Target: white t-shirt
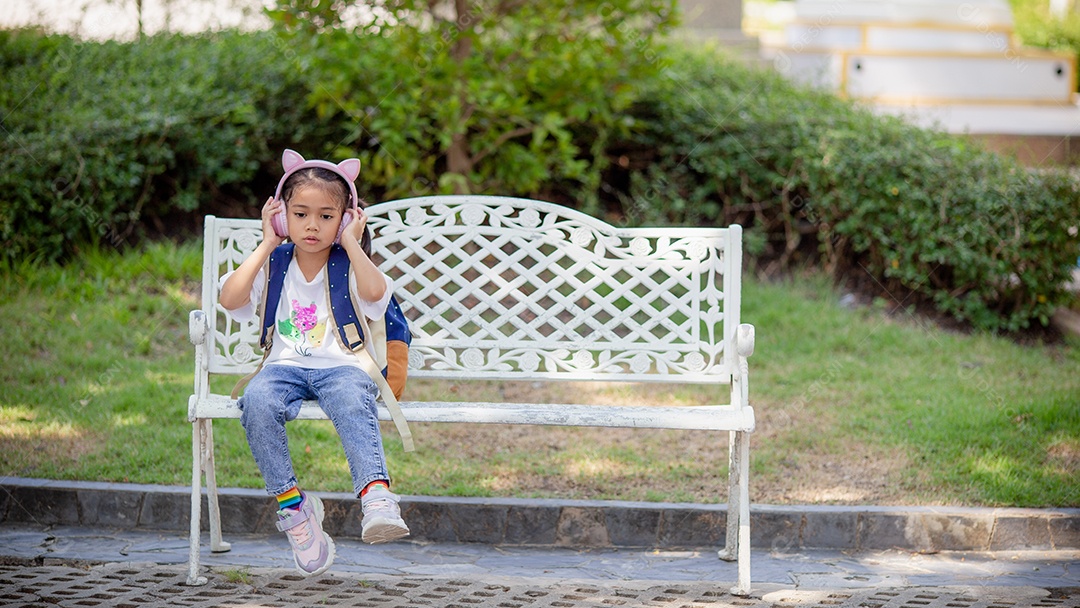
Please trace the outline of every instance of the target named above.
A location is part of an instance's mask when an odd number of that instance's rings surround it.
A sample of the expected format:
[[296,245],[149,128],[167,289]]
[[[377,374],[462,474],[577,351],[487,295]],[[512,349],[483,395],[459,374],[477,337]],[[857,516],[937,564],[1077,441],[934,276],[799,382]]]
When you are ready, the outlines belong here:
[[[264,363],[319,369],[350,365],[359,367],[357,357],[340,344],[330,308],[325,285],[326,277],[325,271],[319,272],[313,281],[308,282],[293,257],[287,270],[275,317],[276,321],[271,352]],[[393,282],[385,273],[381,273],[387,285],[383,298],[377,302],[366,301],[357,295],[355,274],[350,270],[349,277],[351,294],[360,311],[372,320],[382,319],[392,294]],[[249,304],[228,313],[237,321],[248,321],[255,317],[266,283],[265,268],[261,268],[253,281]],[[219,289],[232,273],[223,276],[219,283]]]

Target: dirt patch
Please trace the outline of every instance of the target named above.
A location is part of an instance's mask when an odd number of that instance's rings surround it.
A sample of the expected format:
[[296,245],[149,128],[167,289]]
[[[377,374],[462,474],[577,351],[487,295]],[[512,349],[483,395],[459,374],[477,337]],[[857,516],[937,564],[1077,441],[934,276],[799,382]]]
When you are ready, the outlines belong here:
[[1050,446],[1047,455],[1048,462],[1057,468],[1064,474],[1075,478],[1080,477],[1080,441],[1072,440],[1062,440]]
[[910,502],[909,493],[900,487],[899,477],[907,469],[905,454],[871,449],[864,446],[852,446],[846,455],[838,458],[836,454],[802,452],[797,460],[783,461],[778,472],[758,475],[754,482],[754,501],[776,504],[821,504],[898,505]]
[[50,424],[43,429],[27,423],[31,419],[14,416],[0,416],[0,444],[3,448],[0,458],[0,469],[13,476],[33,476],[45,465],[61,470],[72,467],[83,457],[98,450],[104,442],[102,438],[76,429],[71,425],[60,423]]
[[[698,502],[726,501],[727,433],[666,430],[447,424],[425,425],[421,431],[425,448],[444,454],[447,467],[458,461],[479,460],[493,464],[486,474],[486,488],[495,494],[568,498],[609,498],[615,496],[631,500],[678,500]],[[758,408],[758,431],[751,436],[751,501],[772,504],[911,504],[910,492],[901,482],[911,465],[907,455],[896,449],[864,444],[849,445],[830,439],[828,429],[837,413],[772,405]],[[454,401],[498,399],[509,402],[588,403],[619,405],[704,405],[711,390],[721,394],[715,402],[727,402],[726,387],[689,390],[663,385],[621,385],[605,383],[452,383],[410,379],[409,397],[421,400],[441,397]],[[798,454],[781,454],[770,447],[781,433],[800,437]]]

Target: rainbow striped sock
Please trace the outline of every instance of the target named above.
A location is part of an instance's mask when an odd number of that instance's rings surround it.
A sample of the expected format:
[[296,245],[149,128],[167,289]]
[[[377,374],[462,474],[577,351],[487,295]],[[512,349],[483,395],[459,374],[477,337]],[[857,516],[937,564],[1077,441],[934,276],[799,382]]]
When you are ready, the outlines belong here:
[[287,508],[294,509],[299,509],[302,501],[302,497],[298,487],[294,486],[294,487],[281,494],[277,495],[277,500],[279,504],[279,509],[283,510]]

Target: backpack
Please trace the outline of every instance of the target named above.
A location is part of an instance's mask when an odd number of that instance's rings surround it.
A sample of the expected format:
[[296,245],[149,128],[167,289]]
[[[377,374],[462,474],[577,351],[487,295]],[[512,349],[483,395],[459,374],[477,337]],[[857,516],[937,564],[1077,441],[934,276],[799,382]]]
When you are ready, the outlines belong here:
[[[411,330],[396,298],[392,294],[382,321],[370,321],[358,309],[349,288],[350,261],[346,252],[339,244],[333,244],[326,267],[326,282],[332,317],[340,342],[359,359],[361,366],[376,383],[401,437],[405,451],[414,451],[411,433],[397,401],[403,393],[407,379],[408,363],[408,350],[411,343]],[[265,355],[270,352],[276,323],[275,314],[280,300],[286,273],[293,256],[295,244],[285,243],[276,248],[267,262],[265,273],[267,280],[259,312],[261,322],[260,343]],[[234,399],[241,384],[234,391]],[[245,383],[253,374],[240,382]]]

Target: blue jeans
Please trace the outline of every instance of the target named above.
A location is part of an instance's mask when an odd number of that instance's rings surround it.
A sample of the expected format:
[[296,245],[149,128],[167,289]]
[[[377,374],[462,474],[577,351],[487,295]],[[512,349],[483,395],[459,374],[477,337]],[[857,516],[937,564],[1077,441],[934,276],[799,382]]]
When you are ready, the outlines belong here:
[[389,480],[378,419],[375,396],[377,392],[376,385],[366,373],[357,367],[345,366],[326,369],[311,369],[272,364],[266,366],[252,379],[238,403],[242,411],[241,420],[252,453],[270,495],[278,495],[297,485],[284,424],[298,417],[302,400],[317,400],[337,431],[344,448],[356,495],[373,480]]

